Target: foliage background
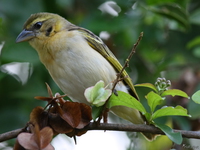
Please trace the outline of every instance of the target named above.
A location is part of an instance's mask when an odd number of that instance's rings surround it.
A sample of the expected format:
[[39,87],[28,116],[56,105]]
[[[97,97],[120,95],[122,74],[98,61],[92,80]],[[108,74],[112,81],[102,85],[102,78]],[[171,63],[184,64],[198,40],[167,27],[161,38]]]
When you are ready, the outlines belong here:
[[[109,32],[110,37],[104,41],[122,63],[128,55],[134,43],[143,30],[144,36],[130,64],[129,71],[134,83],[155,82],[156,78],[161,76],[171,80],[173,88],[178,88],[185,91],[190,95],[199,89],[200,69],[199,63],[200,61],[200,38],[199,34],[200,24],[200,1],[198,0],[138,0],[112,0],[117,4],[112,7],[117,10],[120,8],[120,12],[115,16],[99,9],[99,6],[106,2],[105,0],[94,1],[92,0],[83,1],[79,0],[37,0],[33,1],[29,0],[0,0],[0,41],[3,47],[0,51],[0,119],[0,133],[23,127],[29,118],[29,114],[33,108],[39,105],[44,105],[41,101],[34,100],[34,96],[47,96],[45,81],[49,84],[53,91],[62,93],[54,83],[45,68],[40,62],[36,52],[26,43],[15,44],[15,39],[22,29],[23,24],[30,14],[40,12],[48,12],[57,13],[68,19],[72,23],[86,28],[98,35],[103,31]],[[169,118],[159,121],[166,121],[175,128],[191,130],[199,130],[198,120],[200,112],[199,106],[190,101],[179,98],[169,98],[164,105],[181,105],[188,108],[189,112],[193,117],[189,119],[181,118]],[[20,67],[17,73],[13,74],[12,71],[16,66],[9,70],[6,68],[14,63],[17,64],[27,62]],[[144,96],[148,90],[137,88],[139,94],[141,99],[145,105]],[[171,142],[168,146],[161,146],[157,149],[166,149],[172,146]],[[178,148],[184,148],[183,145]],[[187,143],[191,141],[184,141]]]

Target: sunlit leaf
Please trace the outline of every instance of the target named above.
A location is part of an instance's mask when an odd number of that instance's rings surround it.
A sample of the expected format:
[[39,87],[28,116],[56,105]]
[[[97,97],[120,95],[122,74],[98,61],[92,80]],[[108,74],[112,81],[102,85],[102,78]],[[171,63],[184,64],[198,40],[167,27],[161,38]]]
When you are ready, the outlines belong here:
[[108,102],[108,108],[110,108],[116,106],[124,106],[132,108],[139,110],[142,114],[145,114],[146,112],[146,110],[140,102],[129,94],[126,93],[121,91],[116,92],[118,93],[118,96],[117,96],[114,94],[112,94]]
[[192,95],[192,99],[195,103],[200,104],[200,90],[199,90]]
[[179,144],[181,144],[183,139],[182,140],[182,136],[181,133],[177,132],[174,132],[169,126],[162,124],[157,124],[156,122],[155,126],[159,128],[165,133],[167,137],[177,144],[181,145]]
[[151,92],[147,94],[146,98],[149,106],[150,106],[151,112],[153,112],[158,104],[159,106],[163,100],[161,96],[153,92]]
[[171,89],[164,91],[161,96],[165,96],[169,95],[174,96],[181,96],[187,98],[189,98],[189,96],[184,92],[178,89]]
[[156,92],[158,92],[157,89],[153,84],[149,83],[143,83],[141,84],[137,84],[133,86],[138,87],[146,87],[152,89]]
[[105,86],[103,81],[100,81],[96,83],[95,86],[90,87],[85,90],[84,94],[88,102],[98,107],[104,105],[106,101],[110,96],[112,92],[110,89],[105,89],[104,86]]
[[170,107],[165,106],[165,107],[162,108],[158,110],[154,113],[153,112],[152,119],[153,120],[160,117],[167,116],[185,116],[189,117],[191,116],[187,114],[187,109],[183,108],[182,106]]

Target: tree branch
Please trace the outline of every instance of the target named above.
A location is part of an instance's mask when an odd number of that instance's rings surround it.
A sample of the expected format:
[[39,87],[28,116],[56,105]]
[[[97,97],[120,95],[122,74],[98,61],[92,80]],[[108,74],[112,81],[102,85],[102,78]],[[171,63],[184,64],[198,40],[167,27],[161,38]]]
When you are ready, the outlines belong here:
[[20,128],[22,129],[18,129],[4,133],[0,134],[0,142],[1,142],[12,139],[17,137],[18,135],[19,134],[24,131],[24,128]]
[[[101,123],[99,124],[95,123],[91,123],[83,129],[81,130],[101,130],[116,131],[120,131],[137,132],[143,132],[148,133],[159,134],[164,135],[164,133],[159,129],[153,126],[141,124],[140,125],[132,124],[115,124]],[[0,142],[15,138],[18,137],[16,136],[22,132],[23,132],[24,128],[20,128],[22,129],[18,129],[1,134],[0,135]],[[187,138],[191,138],[200,139],[200,131],[195,131],[177,130],[172,130],[175,132],[179,132],[181,133],[183,137]]]

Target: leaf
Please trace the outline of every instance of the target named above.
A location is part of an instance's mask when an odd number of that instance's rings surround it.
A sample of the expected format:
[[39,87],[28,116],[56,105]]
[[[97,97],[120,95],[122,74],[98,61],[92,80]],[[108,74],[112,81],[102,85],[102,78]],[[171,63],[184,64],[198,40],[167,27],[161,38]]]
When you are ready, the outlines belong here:
[[92,116],[93,120],[96,120],[100,115],[103,109],[103,107],[100,107],[92,106]]
[[153,112],[152,119],[153,120],[159,117],[168,116],[186,116],[191,117],[191,116],[187,114],[187,109],[186,109],[181,106],[171,107],[166,107],[168,106],[164,107],[158,110],[154,113]]
[[192,24],[194,24],[199,25],[200,23],[200,9],[196,9],[195,11],[190,12],[190,17],[189,15],[190,18],[189,19]]
[[60,134],[65,133],[67,133],[72,132],[74,128],[73,128],[64,120],[60,117],[60,115],[52,113],[50,113],[49,116],[49,125],[51,126],[55,133],[62,133]]
[[165,96],[169,95],[174,96],[181,96],[187,98],[189,98],[189,96],[184,92],[178,89],[171,89],[164,91],[161,95],[161,96]]
[[40,132],[40,144],[42,145],[40,145],[42,149],[46,148],[50,143],[52,139],[53,135],[53,132],[51,128],[50,127],[47,127],[43,128]]
[[165,133],[167,137],[177,144],[181,145],[179,144],[181,144],[183,139],[182,140],[182,136],[181,133],[177,132],[174,132],[169,126],[162,124],[157,124],[156,122],[155,126],[159,128]]
[[78,126],[75,128],[81,129],[85,127],[85,126],[89,124],[92,119],[92,115],[90,114],[92,114],[92,110],[91,107],[83,103],[79,103],[79,105],[81,113],[81,121],[80,121]]
[[141,84],[137,84],[133,86],[138,87],[146,87],[152,89],[156,92],[158,92],[157,89],[153,84],[149,83],[143,83]]
[[33,136],[33,134],[31,133],[20,133],[17,138],[18,141],[20,145],[24,147],[26,149],[39,149],[39,148],[38,144],[34,141]]
[[145,114],[146,112],[146,110],[140,102],[136,99],[127,93],[121,91],[117,91],[118,95],[117,97],[115,94],[112,94],[109,100],[107,105],[110,110],[111,107],[118,106],[124,106],[132,108],[139,110],[142,114]]
[[43,110],[45,109],[39,106],[38,106],[34,108],[30,114],[30,122],[34,124],[38,124],[40,129],[41,129],[46,126],[47,126],[48,114],[46,111]]
[[108,99],[110,96],[112,92],[110,89],[105,89],[104,86],[104,82],[102,81],[100,81],[96,83],[95,86],[90,87],[85,90],[84,94],[88,102],[98,107],[99,107],[105,104],[105,103]]
[[198,58],[200,58],[200,46],[196,46],[193,50],[194,51],[192,51],[194,56]]
[[200,36],[198,36],[196,37],[190,41],[188,43],[186,47],[188,48],[186,49],[190,49],[196,46],[199,46],[200,44]]
[[20,145],[24,147],[26,149],[38,149],[45,150],[49,149],[47,150],[52,150],[54,149],[52,145],[50,143],[52,139],[53,135],[53,132],[51,128],[50,127],[46,127],[39,131],[38,128],[34,127],[33,129],[33,133],[20,133],[17,138],[18,141]]
[[188,16],[186,10],[175,3],[167,3],[159,5],[158,5],[155,7],[149,7],[149,10],[153,12],[166,17],[170,19],[172,19],[178,22],[184,27],[186,28],[184,29],[188,29],[190,26]]
[[147,100],[149,107],[150,105],[151,112],[155,112],[154,111],[157,105],[160,105],[163,100],[161,96],[157,94],[152,91],[148,93],[147,96],[145,96]]
[[199,90],[192,95],[192,99],[195,103],[200,104],[200,90]]

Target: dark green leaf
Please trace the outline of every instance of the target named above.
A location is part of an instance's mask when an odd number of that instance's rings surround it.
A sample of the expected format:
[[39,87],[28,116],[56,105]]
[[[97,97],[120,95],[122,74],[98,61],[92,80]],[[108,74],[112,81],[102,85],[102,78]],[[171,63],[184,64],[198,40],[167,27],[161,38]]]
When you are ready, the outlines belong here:
[[103,109],[103,106],[100,107],[92,106],[92,117],[94,121],[99,117]]
[[185,9],[184,9],[177,4],[175,3],[166,3],[164,4],[158,5],[155,7],[150,7],[149,10],[151,10],[153,12],[166,17],[170,19],[172,19],[178,22],[186,29],[188,29],[190,25],[189,26],[189,21],[188,16]]
[[179,144],[181,144],[183,139],[182,140],[182,136],[181,133],[177,132],[174,132],[169,126],[162,124],[157,124],[156,122],[155,126],[159,128],[165,133],[167,137],[177,144],[181,145]]
[[192,47],[199,46],[200,44],[200,36],[198,36],[196,37],[190,41],[188,42],[186,47],[189,49],[194,48]]

